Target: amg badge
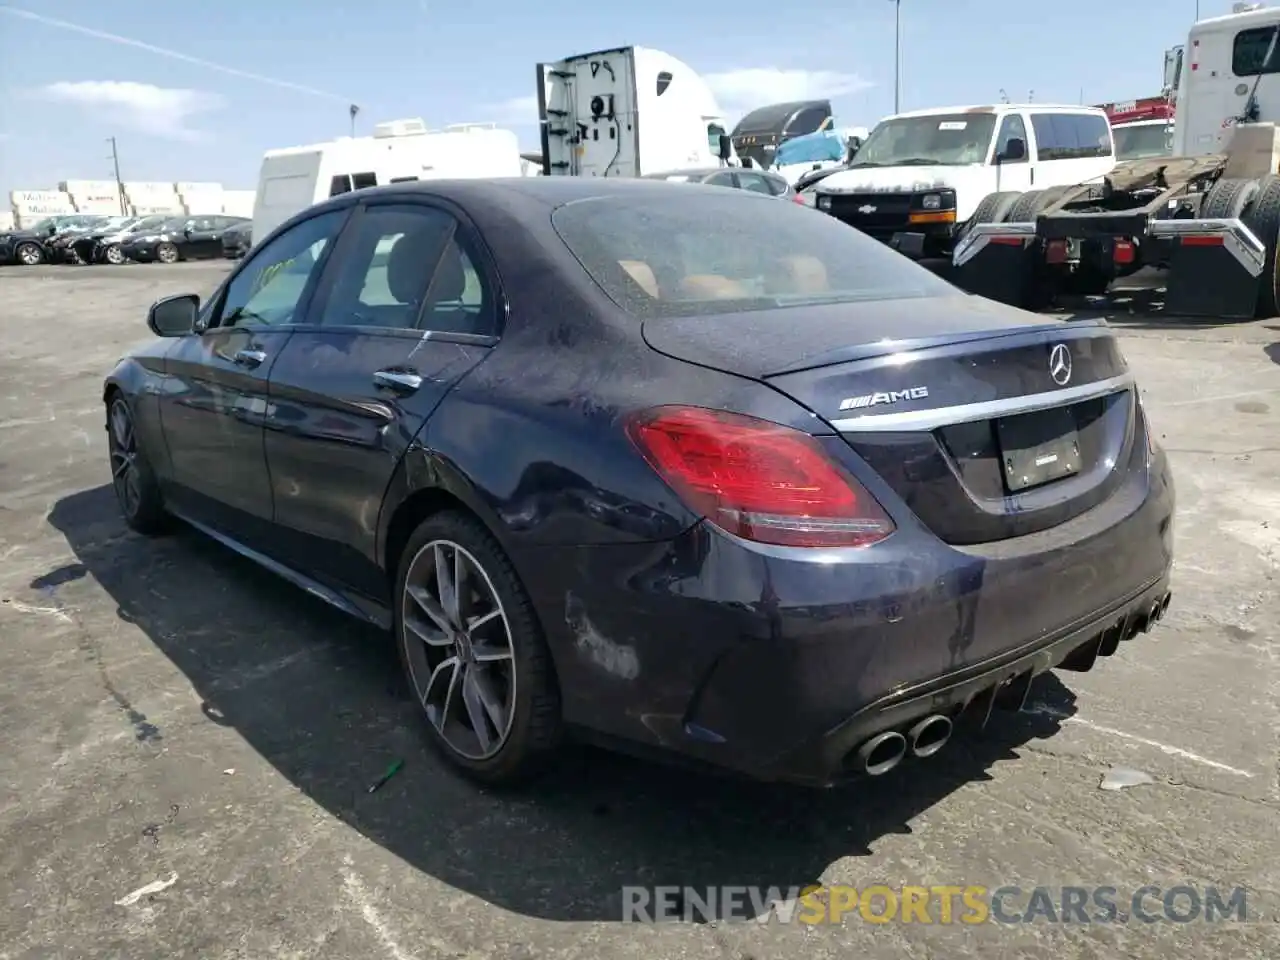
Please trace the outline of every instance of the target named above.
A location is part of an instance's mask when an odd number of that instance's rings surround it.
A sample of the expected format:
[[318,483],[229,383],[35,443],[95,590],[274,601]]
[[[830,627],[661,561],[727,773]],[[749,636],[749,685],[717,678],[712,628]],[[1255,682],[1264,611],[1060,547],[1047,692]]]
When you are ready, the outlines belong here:
[[844,411],[866,408],[882,404],[890,404],[906,400],[924,399],[928,397],[928,387],[918,386],[899,391],[881,392],[847,398],[840,403],[839,410]]

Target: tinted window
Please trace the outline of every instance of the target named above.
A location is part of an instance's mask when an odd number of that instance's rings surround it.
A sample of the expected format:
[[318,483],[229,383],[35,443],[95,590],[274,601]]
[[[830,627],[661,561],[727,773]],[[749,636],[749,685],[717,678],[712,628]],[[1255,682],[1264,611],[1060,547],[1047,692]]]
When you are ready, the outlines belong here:
[[1252,76],[1280,72],[1280,42],[1277,42],[1268,60],[1267,53],[1276,34],[1275,27],[1264,27],[1240,31],[1234,38],[1232,56],[1232,72],[1237,76]]
[[773,201],[742,191],[705,191],[655,185],[652,190],[574,202],[556,210],[551,220],[559,235],[597,283],[623,309],[642,318],[753,311],[818,302],[848,302],[948,295],[956,288],[886,246],[824,214],[796,204]]
[[1111,154],[1111,132],[1109,123],[1104,116],[1093,114],[1045,114],[1031,114],[1036,141],[1037,158],[1041,161],[1105,157]]
[[817,132],[830,115],[824,108],[809,108],[799,112],[786,126],[785,135],[791,137]]
[[1023,144],[1023,156],[1021,160],[1014,161],[1010,160],[1001,161],[1005,163],[1028,162],[1029,146],[1024,122],[1021,116],[1017,114],[1009,114],[1004,119],[1001,125],[996,144],[995,156],[1002,156],[1007,154],[1009,141],[1014,139],[1021,140]]
[[702,182],[711,185],[731,188],[736,186],[733,172],[727,172],[709,175]]
[[337,175],[332,178],[329,196],[333,197],[344,193],[351,192],[352,188],[351,179],[349,175]]
[[372,187],[377,185],[377,178],[375,173],[368,172],[357,173],[352,175],[351,181],[355,189],[362,189]]
[[327,249],[346,217],[347,211],[332,211],[297,224],[257,252],[234,277],[228,287],[219,312],[219,326],[246,325],[277,325],[295,322],[295,312]]
[[328,325],[363,326],[403,329],[423,328],[441,332],[488,334],[495,332],[495,306],[458,231],[457,221],[444,211],[422,206],[377,206],[367,210],[354,227],[350,245],[344,245],[335,283],[319,322]]

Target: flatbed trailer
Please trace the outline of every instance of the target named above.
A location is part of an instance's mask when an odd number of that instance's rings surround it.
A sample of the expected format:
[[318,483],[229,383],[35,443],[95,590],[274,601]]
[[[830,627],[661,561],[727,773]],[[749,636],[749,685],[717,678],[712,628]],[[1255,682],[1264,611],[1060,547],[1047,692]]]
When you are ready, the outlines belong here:
[[1280,238],[1280,176],[1271,174],[1256,178],[1227,176],[1231,162],[1226,154],[1187,157],[1159,157],[1120,163],[1098,182],[1019,193],[994,193],[985,198],[956,244],[953,255],[956,284],[970,292],[1027,309],[1046,309],[1061,295],[1101,295],[1114,280],[1153,266],[1167,273],[1165,311],[1189,317],[1247,318],[1278,313],[1277,243]]

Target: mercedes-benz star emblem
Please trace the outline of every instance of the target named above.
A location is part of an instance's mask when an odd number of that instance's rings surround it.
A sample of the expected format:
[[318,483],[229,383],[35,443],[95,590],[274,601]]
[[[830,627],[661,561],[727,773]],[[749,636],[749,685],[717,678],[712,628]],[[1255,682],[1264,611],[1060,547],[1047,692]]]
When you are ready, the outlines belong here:
[[1072,374],[1072,358],[1068,347],[1064,344],[1057,344],[1052,348],[1049,358],[1049,372],[1054,382],[1060,386],[1064,386],[1070,381]]
[[875,212],[877,208],[869,203],[857,208],[857,212],[866,215]]

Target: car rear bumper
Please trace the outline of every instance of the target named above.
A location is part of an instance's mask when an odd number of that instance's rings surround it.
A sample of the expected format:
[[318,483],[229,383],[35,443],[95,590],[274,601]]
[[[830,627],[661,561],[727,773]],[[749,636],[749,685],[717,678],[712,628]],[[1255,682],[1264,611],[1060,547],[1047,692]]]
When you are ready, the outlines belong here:
[[539,612],[557,665],[566,721],[600,738],[769,779],[823,786],[859,773],[853,755],[867,740],[885,731],[904,732],[921,717],[977,711],[985,722],[994,703],[1018,706],[1033,677],[1056,666],[1086,670],[1163,614],[1169,594],[1175,494],[1163,454],[1106,502],[1061,527],[989,545],[952,548],[909,522],[876,547],[821,556],[748,544],[701,524],[671,543],[537,548],[512,554]]

